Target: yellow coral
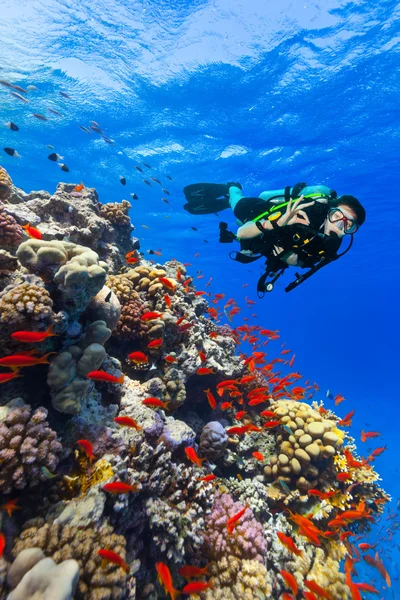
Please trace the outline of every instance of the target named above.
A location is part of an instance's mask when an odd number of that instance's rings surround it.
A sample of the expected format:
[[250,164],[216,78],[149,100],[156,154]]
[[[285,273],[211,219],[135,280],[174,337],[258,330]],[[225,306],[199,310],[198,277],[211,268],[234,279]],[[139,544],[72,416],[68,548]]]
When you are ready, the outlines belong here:
[[92,470],[86,470],[82,473],[81,478],[81,491],[82,495],[86,495],[90,488],[99,483],[105,482],[113,477],[114,473],[111,464],[107,461],[103,459],[99,459],[95,464]]
[[269,573],[267,571],[266,567],[255,560],[248,560],[242,559],[232,556],[225,556],[220,561],[210,563],[209,567],[209,571],[212,577],[213,589],[208,590],[200,594],[201,600],[236,600],[240,598],[242,600],[263,600],[271,597],[272,589]]

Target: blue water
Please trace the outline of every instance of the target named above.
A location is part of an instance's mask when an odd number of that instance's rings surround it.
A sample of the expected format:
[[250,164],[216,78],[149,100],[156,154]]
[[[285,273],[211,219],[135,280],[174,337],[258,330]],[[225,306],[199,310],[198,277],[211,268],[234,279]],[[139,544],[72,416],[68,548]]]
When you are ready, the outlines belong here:
[[[239,326],[244,316],[266,328],[279,329],[283,340],[296,352],[296,367],[307,377],[320,383],[322,398],[327,388],[346,397],[338,414],[357,409],[352,431],[358,442],[361,428],[381,430],[389,450],[375,462],[395,506],[400,493],[398,458],[398,400],[400,252],[398,237],[400,114],[398,95],[400,6],[396,1],[298,0],[199,0],[107,1],[3,0],[0,23],[0,77],[24,87],[33,83],[38,89],[29,93],[30,105],[25,105],[0,86],[1,122],[14,121],[20,128],[19,133],[0,126],[0,147],[11,146],[23,156],[20,160],[1,154],[0,162],[10,172],[15,184],[27,191],[44,188],[52,192],[60,180],[96,187],[102,202],[120,201],[134,191],[140,199],[132,202],[132,219],[144,250],[162,248],[163,260],[175,257],[205,273],[197,283],[199,290],[212,277],[209,290],[235,298],[243,310],[233,323]],[[255,286],[263,265],[241,266],[228,259],[229,246],[218,244],[218,216],[192,217],[183,211],[183,186],[196,181],[222,182],[239,180],[248,196],[301,181],[326,184],[342,194],[354,194],[367,209],[367,222],[355,236],[354,246],[348,254],[287,295],[282,284],[263,300],[256,299]],[[141,181],[147,174],[160,178],[171,193],[169,206],[162,202],[159,185],[148,187]],[[109,146],[96,134],[87,134],[78,128],[93,119],[115,143]],[[400,592],[397,563],[399,555],[395,545],[389,563],[395,594]],[[71,170],[66,174],[47,159],[52,144]],[[142,176],[133,166],[146,161],[153,169]],[[233,215],[225,210],[220,217],[234,227]],[[43,123],[30,115],[35,111],[51,118]],[[257,303],[248,310],[244,299],[246,295]],[[399,535],[385,545],[389,549],[400,541]],[[48,113],[48,107],[61,112],[62,118]],[[124,188],[118,179],[121,175],[128,180]],[[72,99],[62,98],[60,91],[68,92]],[[173,184],[164,178],[167,173],[174,178]]]

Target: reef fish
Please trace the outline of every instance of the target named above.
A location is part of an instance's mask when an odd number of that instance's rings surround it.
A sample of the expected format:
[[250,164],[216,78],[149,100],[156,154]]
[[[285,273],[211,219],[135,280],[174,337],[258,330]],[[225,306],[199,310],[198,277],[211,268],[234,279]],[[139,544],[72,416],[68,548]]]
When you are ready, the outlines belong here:
[[19,131],[19,127],[14,123],[12,122],[8,122],[5,124],[10,130],[15,131]]
[[163,314],[164,313],[156,312],[146,312],[139,318],[143,321],[148,321],[157,319],[162,318]]
[[217,405],[215,398],[211,392],[210,389],[205,389],[207,390],[203,390],[206,394],[208,402],[211,408],[214,410],[216,409]]
[[108,549],[99,549],[98,554],[103,560],[105,562],[114,564],[120,567],[128,574],[130,570],[127,564],[120,555]]
[[296,546],[293,540],[290,536],[286,536],[283,532],[277,532],[277,534],[278,538],[283,545],[293,554],[297,556],[301,556],[302,555],[302,551]]
[[199,582],[193,582],[189,583],[183,588],[182,593],[186,595],[198,594],[202,592],[207,589],[213,589],[213,586],[211,582],[197,581]]
[[215,374],[214,373],[213,369],[206,367],[200,367],[196,370],[196,374],[202,376],[211,374]]
[[124,376],[123,374],[119,377],[117,377],[108,373],[104,371],[99,370],[95,370],[88,373],[86,377],[91,380],[103,382],[114,383],[122,384],[124,380]]
[[239,511],[234,515],[227,521],[226,526],[229,535],[231,535],[232,534],[234,529],[237,525],[239,521],[249,507],[246,503],[244,508]]
[[200,478],[199,477],[199,481],[209,482],[214,481],[217,477],[217,476],[213,474],[210,474]]
[[375,438],[381,436],[381,433],[379,432],[371,431],[365,432],[363,429],[361,432],[361,440],[362,442],[366,442],[367,439],[370,439]]
[[92,444],[88,440],[82,439],[77,441],[77,443],[82,449],[85,453],[88,458],[89,458],[91,464],[94,457],[93,452],[93,448]]
[[136,351],[128,355],[129,360],[133,362],[138,365],[139,364],[148,363],[148,359],[146,355],[142,352],[140,351]]
[[8,382],[16,378],[21,377],[17,369],[13,370],[14,371],[4,373],[0,373],[0,384]]
[[48,357],[53,354],[56,354],[56,352],[50,352],[45,355],[41,357],[36,357],[26,354],[17,354],[4,357],[0,359],[0,365],[12,368],[15,368],[33,366],[40,364],[49,364]]
[[253,452],[252,455],[255,459],[260,461],[264,461],[265,459],[262,453],[258,452]]
[[186,447],[185,449],[185,453],[187,457],[192,463],[197,465],[198,467],[202,467],[202,463],[207,459],[198,457],[197,453],[193,447]]
[[130,485],[126,483],[117,481],[116,482],[110,483],[103,486],[103,490],[110,493],[115,494],[124,494],[137,491],[137,484],[133,485]]
[[157,338],[159,339],[155,339],[148,343],[147,346],[149,348],[160,348],[163,344],[163,339],[161,338]]
[[161,562],[157,562],[155,566],[157,571],[158,577],[159,582],[163,585],[165,592],[169,594],[172,600],[177,600],[178,596],[180,596],[181,592],[173,587],[172,575],[167,565]]
[[164,401],[164,402],[157,398],[153,397],[149,397],[149,398],[142,400],[142,404],[146,406],[149,406],[158,408],[162,408],[166,410],[168,410],[168,401]]
[[32,238],[41,240],[42,238],[42,234],[37,228],[33,227],[32,227],[29,222],[28,224],[22,226],[22,229],[24,229],[28,236]]
[[2,558],[4,550],[6,543],[6,539],[4,533],[0,532],[0,559]]
[[4,152],[10,156],[14,157],[21,158],[21,155],[14,149],[9,147],[5,147],[4,150]]
[[138,425],[136,421],[132,418],[128,416],[120,416],[115,418],[114,419],[114,423],[115,422],[121,426],[125,426],[131,428],[133,428],[139,431],[143,428],[142,427]]
[[286,585],[286,586],[290,588],[295,598],[297,596],[298,590],[298,585],[296,581],[296,580],[292,574],[284,570],[280,570],[280,573]]
[[190,580],[190,579],[204,576],[208,576],[208,566],[202,568],[195,566],[190,565],[186,565],[178,569],[178,573],[183,577]]
[[11,517],[13,512],[20,509],[21,508],[17,506],[18,501],[18,497],[14,499],[10,500],[6,503],[0,507],[2,510],[6,511],[9,517]]
[[314,581],[305,579],[304,581],[304,585],[312,592],[316,594],[319,598],[325,598],[328,600],[334,600],[334,599],[331,593],[320,586]]

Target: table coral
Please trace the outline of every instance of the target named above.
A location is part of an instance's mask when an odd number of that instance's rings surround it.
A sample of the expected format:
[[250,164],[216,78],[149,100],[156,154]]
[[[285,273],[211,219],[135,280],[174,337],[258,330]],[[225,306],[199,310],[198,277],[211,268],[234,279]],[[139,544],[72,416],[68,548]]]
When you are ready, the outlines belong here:
[[35,283],[18,278],[11,284],[6,287],[0,294],[0,322],[14,327],[24,325],[29,326],[29,322],[39,323],[44,326],[48,326],[52,320],[52,312],[53,302],[41,279],[34,277]]
[[214,498],[214,502],[211,514],[207,517],[204,534],[204,545],[203,549],[208,557],[213,560],[219,560],[224,556],[231,555],[239,558],[254,559],[262,563],[266,552],[266,543],[264,538],[262,525],[256,520],[251,509],[248,507],[244,514],[240,519],[234,530],[234,534],[229,534],[226,525],[227,521],[242,509],[244,508],[242,504],[233,501],[232,497],[228,494],[217,493]]
[[120,567],[108,563],[107,566],[101,567],[101,558],[97,555],[98,550],[106,548],[116,552],[125,560],[125,549],[126,543],[124,537],[116,534],[111,526],[106,523],[100,526],[89,526],[82,528],[77,528],[73,526],[47,523],[42,519],[33,519],[24,524],[23,529],[12,550],[14,558],[23,550],[27,548],[38,547],[42,549],[46,556],[51,557],[55,563],[59,564],[68,559],[74,559],[79,564],[80,576],[75,595],[73,600],[122,600],[125,596],[125,590],[127,575]]
[[52,472],[56,470],[62,449],[56,434],[48,425],[46,418],[48,413],[47,409],[41,407],[32,412],[31,406],[25,405],[10,411],[0,424],[0,492],[8,494],[15,490],[36,486],[47,480],[41,469],[44,466]]

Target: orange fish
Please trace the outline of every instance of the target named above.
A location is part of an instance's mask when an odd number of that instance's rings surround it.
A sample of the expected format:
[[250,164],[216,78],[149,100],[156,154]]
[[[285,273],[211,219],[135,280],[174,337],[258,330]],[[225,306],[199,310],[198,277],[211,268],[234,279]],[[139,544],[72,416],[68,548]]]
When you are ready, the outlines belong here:
[[223,402],[221,405],[221,410],[226,410],[230,408],[233,408],[233,401],[229,402]]
[[143,352],[139,351],[135,351],[128,355],[129,360],[133,362],[138,365],[139,364],[148,363],[148,359],[146,355]]
[[115,494],[124,494],[137,491],[137,484],[133,485],[130,485],[126,483],[117,481],[116,482],[110,483],[103,486],[103,490],[110,493]]
[[214,374],[214,373],[213,369],[205,367],[201,367],[196,370],[196,374],[200,375],[201,376],[212,374]]
[[157,338],[159,339],[155,339],[148,343],[147,346],[149,348],[160,348],[163,344],[163,339],[161,338]]
[[128,259],[132,257],[132,256],[136,256],[136,250],[134,250],[129,252],[125,255],[126,260],[127,259]]
[[296,357],[296,354],[293,354],[293,355],[289,362],[289,367],[292,368]]
[[296,581],[296,580],[292,574],[284,570],[280,570],[280,573],[285,582],[286,586],[290,588],[294,596],[296,597],[298,592],[298,585]]
[[293,540],[290,536],[286,536],[283,532],[277,532],[277,535],[280,541],[289,551],[297,556],[301,556],[303,554],[301,550],[296,546]]
[[307,494],[315,496],[323,500],[333,497],[337,492],[336,490],[335,490],[328,492],[323,493],[316,489],[310,489]]
[[226,431],[228,435],[241,435],[248,432],[249,430],[249,428],[245,425],[238,427],[237,426],[231,427],[228,429]]
[[362,543],[358,544],[358,546],[360,549],[360,550],[365,551],[370,550],[375,548],[377,544],[374,544],[372,545],[368,543]]
[[170,296],[167,294],[164,295],[164,300],[168,308],[172,307],[171,306],[171,302],[172,304]]
[[23,367],[34,366],[40,364],[49,364],[48,357],[53,354],[56,354],[56,352],[50,352],[45,355],[41,357],[34,357],[30,355],[26,354],[19,354],[11,355],[4,357],[0,359],[0,365],[2,365],[14,369],[19,367]]
[[19,377],[22,377],[17,369],[12,370],[14,371],[4,373],[0,373],[0,384],[5,383]]
[[131,264],[135,264],[139,262],[139,259],[137,258],[138,257],[132,256],[126,259],[127,264],[128,263]]
[[261,412],[260,411],[260,416],[262,416],[266,418],[271,417],[276,418],[276,416],[275,412],[269,410],[265,410]]
[[197,480],[201,481],[210,482],[216,479],[217,478],[216,475],[212,474],[209,474],[208,476],[202,477]]
[[281,423],[280,421],[270,421],[263,424],[264,429],[265,428],[270,429],[278,426],[282,424]]
[[174,291],[176,286],[172,281],[167,278],[163,277],[159,277],[158,279],[161,284],[167,289],[171,291]]
[[311,592],[315,593],[318,597],[325,598],[328,600],[334,600],[334,599],[332,595],[329,591],[325,590],[314,581],[310,580],[304,580],[305,585]]
[[165,360],[170,363],[173,363],[177,361],[177,358],[176,357],[171,355],[168,355],[164,357],[164,361]]
[[94,457],[93,452],[93,448],[92,444],[88,440],[82,439],[83,440],[78,440],[77,443],[85,453],[88,458],[89,458],[91,464]]
[[210,389],[205,389],[207,390],[202,390],[206,393],[207,399],[211,408],[214,410],[216,409],[217,405],[215,398],[211,392]]
[[178,569],[178,573],[183,577],[190,580],[190,579],[209,575],[208,570],[208,566],[202,568],[195,566],[190,565],[186,565]]
[[195,296],[202,296],[208,293],[204,291],[196,291],[195,294]]
[[91,380],[105,382],[122,384],[124,380],[124,376],[123,374],[119,377],[114,376],[104,371],[99,370],[97,371],[93,371],[87,374],[86,377]]
[[53,332],[53,325],[49,325],[51,326],[44,332],[22,331],[15,332],[10,336],[15,340],[20,342],[29,343],[38,343],[49,337],[56,336]]
[[104,562],[112,563],[120,567],[128,574],[130,570],[129,567],[119,554],[107,549],[100,549],[97,554],[102,558]]
[[84,188],[85,187],[83,183],[80,184],[75,186],[73,189],[74,192],[81,192]]
[[16,510],[20,510],[20,507],[17,506],[18,500],[18,498],[10,500],[9,501],[0,507],[1,509],[6,511],[9,517],[11,517],[13,512]]
[[262,453],[258,452],[253,452],[252,455],[255,459],[260,461],[264,461],[265,459]]
[[364,442],[368,439],[376,438],[381,436],[381,434],[382,433],[373,431],[365,432],[363,429],[361,432],[361,441]]
[[199,458],[194,448],[192,447],[186,447],[185,449],[185,453],[188,459],[194,464],[201,468],[202,467],[202,463],[207,459],[203,458]]
[[379,591],[371,585],[370,585],[366,583],[357,583],[355,584],[354,584],[358,589],[364,592],[368,592],[377,595],[379,595]]
[[4,550],[6,543],[6,539],[4,533],[0,532],[0,559],[2,558]]
[[197,581],[199,582],[193,582],[189,583],[183,588],[182,593],[186,595],[198,594],[202,592],[207,589],[213,589],[213,586],[211,582]]
[[200,350],[199,352],[198,350],[198,354],[202,363],[205,363],[207,360],[207,358],[204,352]]
[[237,412],[235,416],[235,419],[238,420],[240,420],[248,413],[244,410],[240,410],[242,411]]
[[345,400],[345,397],[343,395],[339,394],[338,394],[334,397],[334,401],[335,405],[338,405]]
[[115,422],[121,426],[125,426],[131,428],[133,428],[139,431],[143,428],[142,427],[138,425],[134,419],[128,416],[121,416],[114,418],[114,422]]
[[22,227],[30,238],[38,239],[40,240],[42,239],[42,235],[40,231],[34,227],[31,227],[29,222],[27,225],[23,225]]
[[343,482],[348,480],[351,478],[351,474],[347,472],[340,472],[342,473],[338,473],[336,477],[337,481]]
[[168,406],[169,402],[168,401],[164,401],[164,402],[157,398],[153,397],[150,397],[143,400],[142,399],[142,404],[146,406],[149,406],[158,408],[162,407],[164,410],[168,410]]
[[162,318],[163,314],[159,312],[154,312],[156,311],[152,312],[147,312],[143,314],[140,318],[143,321],[148,321],[157,319]]
[[245,384],[250,382],[254,380],[256,376],[255,375],[251,375],[249,376],[245,376],[241,379],[240,379],[238,383],[241,384]]
[[235,527],[237,526],[238,522],[244,514],[246,512],[245,511],[250,507],[246,504],[244,508],[239,511],[228,520],[226,524],[226,527],[228,531],[228,534],[232,534]]
[[377,457],[381,455],[387,448],[385,445],[384,447],[380,447],[375,449],[371,454],[372,457]]
[[155,566],[158,574],[158,578],[160,582],[163,586],[166,593],[169,593],[171,600],[176,600],[181,593],[181,592],[177,590],[173,587],[173,583],[171,574],[169,569],[167,565],[161,562],[157,562]]

